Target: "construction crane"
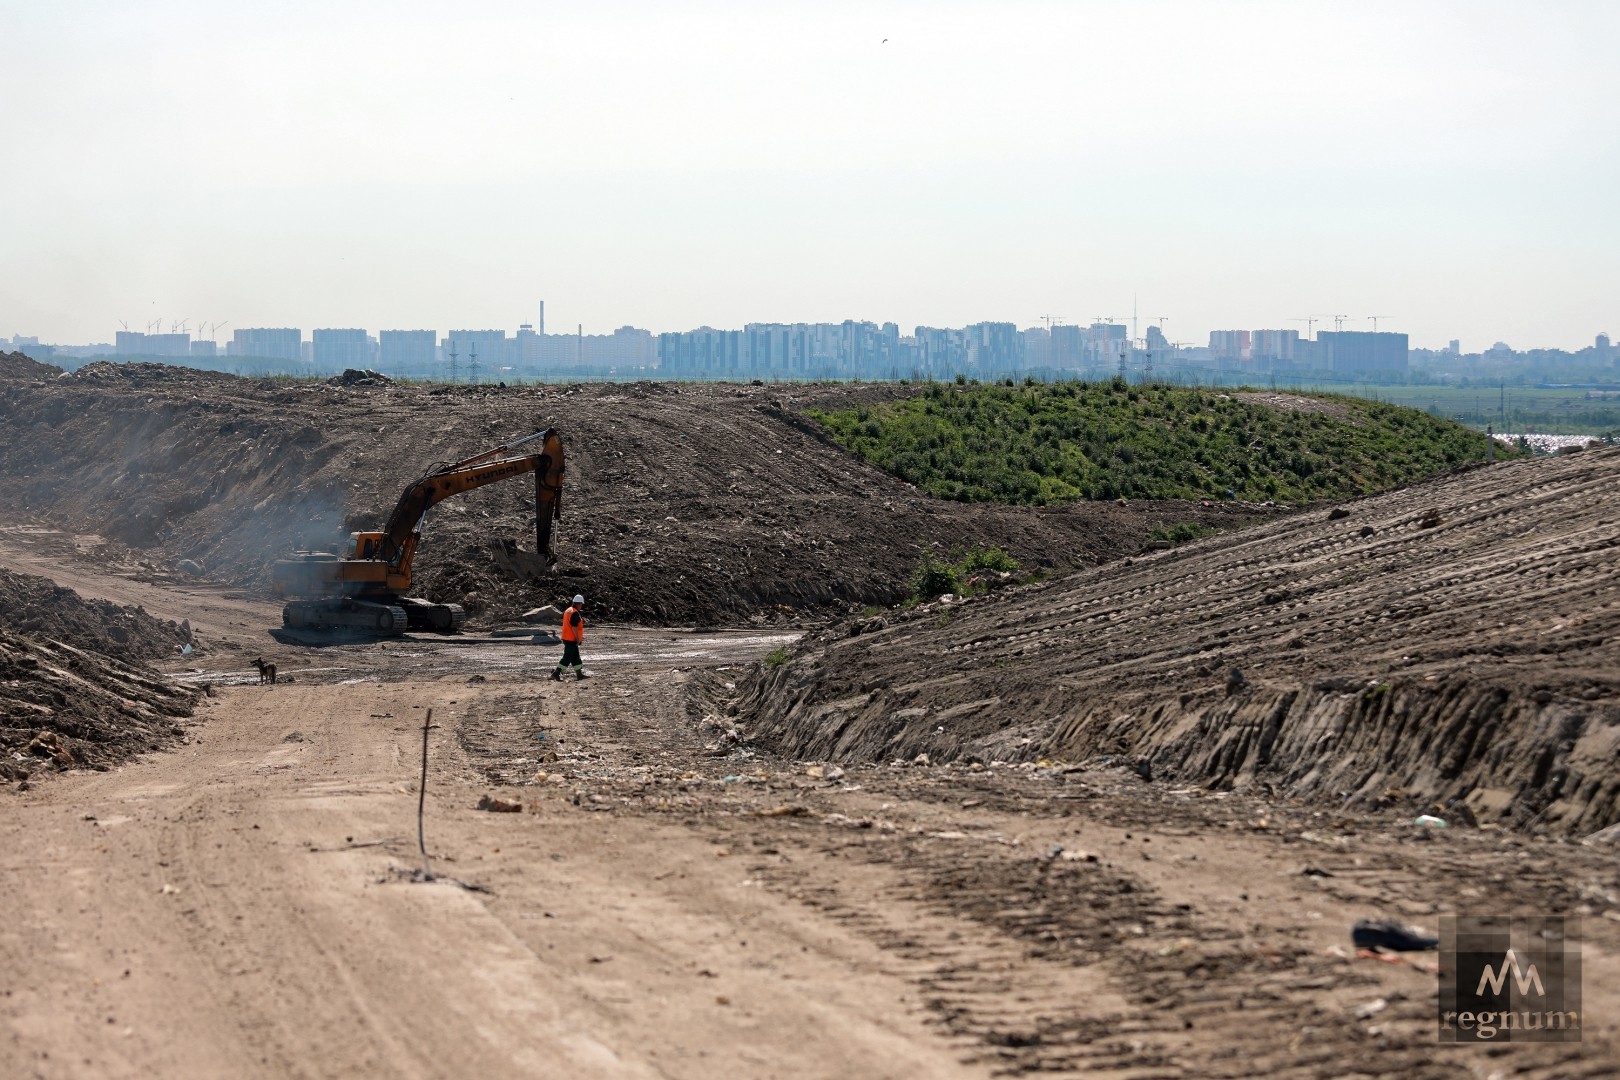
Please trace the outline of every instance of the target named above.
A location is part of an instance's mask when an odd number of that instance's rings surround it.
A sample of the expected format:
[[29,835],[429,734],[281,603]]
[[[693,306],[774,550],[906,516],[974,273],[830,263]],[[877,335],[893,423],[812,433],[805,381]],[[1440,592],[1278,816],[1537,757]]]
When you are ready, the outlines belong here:
[[1061,325],[1064,321],[1063,317],[1051,315],[1044,315],[1037,317],[1046,323],[1046,326],[1049,332],[1053,325]]
[[1318,321],[1317,317],[1300,317],[1291,319],[1288,321],[1307,322],[1307,332],[1306,336],[1309,340],[1312,335],[1315,321]]
[[1373,332],[1377,333],[1378,327],[1378,320],[1382,318],[1387,319],[1395,317],[1391,315],[1371,315],[1367,317],[1372,323],[1373,327]]
[[1336,333],[1342,331],[1342,325],[1345,320],[1351,318],[1348,315],[1334,314],[1326,317],[1331,317],[1334,321]]

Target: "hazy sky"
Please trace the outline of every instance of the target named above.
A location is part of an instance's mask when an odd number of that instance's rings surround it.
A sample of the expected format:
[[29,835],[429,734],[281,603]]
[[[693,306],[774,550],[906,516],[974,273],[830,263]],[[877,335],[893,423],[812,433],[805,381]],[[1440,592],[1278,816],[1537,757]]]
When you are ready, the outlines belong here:
[[1414,345],[1586,345],[1599,330],[1620,336],[1620,2],[1139,1],[1049,3],[433,3],[0,0],[0,330],[61,342],[109,341],[120,322],[221,320],[235,326],[516,329],[546,299],[548,329],[740,327],[745,321],[895,320],[903,326],[1128,316],[1136,293],[1144,323],[1167,314],[1170,339],[1204,343],[1211,328],[1304,327],[1289,318],[1336,313],[1411,333]]

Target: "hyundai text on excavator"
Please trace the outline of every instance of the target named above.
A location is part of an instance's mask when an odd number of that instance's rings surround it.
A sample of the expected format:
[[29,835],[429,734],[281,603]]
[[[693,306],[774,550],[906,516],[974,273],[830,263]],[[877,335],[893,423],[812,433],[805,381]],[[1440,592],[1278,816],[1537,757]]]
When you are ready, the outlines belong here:
[[382,530],[350,533],[352,548],[347,556],[321,551],[296,551],[292,558],[275,561],[271,577],[279,594],[292,598],[283,609],[284,626],[295,628],[357,630],[380,635],[400,634],[410,628],[452,632],[464,624],[467,614],[459,604],[434,602],[404,595],[411,587],[412,565],[428,510],[445,498],[531,472],[535,475],[536,552],[548,565],[556,561],[551,544],[552,522],[560,519],[564,461],[563,445],[555,429],[547,429],[458,462],[436,464],[404,490]]

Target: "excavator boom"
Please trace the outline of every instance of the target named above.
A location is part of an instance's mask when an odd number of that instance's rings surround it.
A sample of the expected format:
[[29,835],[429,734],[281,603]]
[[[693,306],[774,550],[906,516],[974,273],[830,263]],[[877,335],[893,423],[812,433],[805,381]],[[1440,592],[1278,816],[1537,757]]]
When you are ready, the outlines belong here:
[[[417,538],[426,512],[443,499],[532,471],[536,477],[536,529],[537,551],[549,563],[555,560],[551,547],[552,522],[560,518],[564,457],[560,438],[554,429],[548,429],[459,462],[435,467],[405,489],[383,529],[378,555],[395,572],[408,576]],[[541,446],[520,454],[516,450],[541,439]]]

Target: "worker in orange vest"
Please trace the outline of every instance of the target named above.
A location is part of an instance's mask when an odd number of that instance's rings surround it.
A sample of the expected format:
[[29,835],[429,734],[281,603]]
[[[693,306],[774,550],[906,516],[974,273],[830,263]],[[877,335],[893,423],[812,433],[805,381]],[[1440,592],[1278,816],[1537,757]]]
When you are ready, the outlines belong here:
[[575,667],[577,680],[582,680],[586,678],[580,653],[584,627],[583,608],[585,601],[583,595],[575,594],[571,604],[564,612],[562,618],[561,637],[564,647],[561,660],[553,671],[551,677],[552,681],[560,681],[563,671],[570,666]]

